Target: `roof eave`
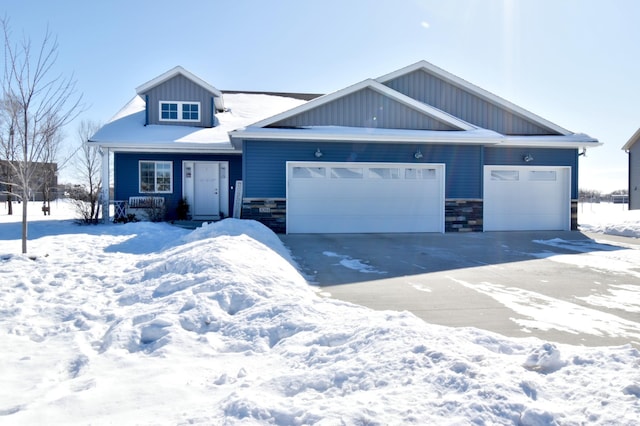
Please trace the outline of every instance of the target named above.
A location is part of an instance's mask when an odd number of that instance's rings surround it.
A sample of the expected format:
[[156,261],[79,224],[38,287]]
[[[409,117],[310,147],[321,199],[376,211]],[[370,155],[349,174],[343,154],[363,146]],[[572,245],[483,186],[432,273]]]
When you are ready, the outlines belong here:
[[[490,135],[479,137],[461,136],[466,133],[463,131],[452,131],[448,134],[443,131],[438,135],[421,135],[416,133],[406,134],[380,134],[370,133],[356,134],[342,133],[338,131],[334,132],[316,132],[305,130],[257,129],[252,131],[242,130],[237,130],[230,133],[231,141],[234,146],[238,146],[238,140],[255,140],[259,139],[274,140],[282,140],[340,142],[357,142],[380,143],[398,142],[415,144],[422,143],[466,144],[471,145],[491,145],[498,144],[502,141],[499,135],[492,136]],[[460,135],[454,135],[454,133],[460,133]]]
[[142,144],[134,142],[120,141],[116,142],[88,140],[87,143],[94,144],[103,148],[108,148],[113,151],[122,152],[191,152],[214,154],[242,154],[231,143],[218,144],[223,146],[216,146],[216,144],[208,143],[169,142],[164,143]]
[[621,149],[625,151],[629,151],[634,144],[640,139],[640,127],[633,135],[625,144]]
[[603,145],[603,143],[587,135],[574,134],[565,136],[505,136],[499,147],[517,147],[540,148],[566,148],[570,149],[593,148]]

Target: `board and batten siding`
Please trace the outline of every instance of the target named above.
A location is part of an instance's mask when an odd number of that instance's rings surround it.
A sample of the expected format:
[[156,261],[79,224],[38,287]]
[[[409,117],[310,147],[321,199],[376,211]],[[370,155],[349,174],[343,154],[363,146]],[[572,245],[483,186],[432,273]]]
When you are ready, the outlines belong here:
[[557,135],[558,133],[515,114],[459,87],[438,77],[421,70],[414,72],[383,83],[387,86],[397,91],[448,113],[463,120],[480,127],[492,130],[505,135]]
[[[132,196],[143,196],[148,195],[165,197],[168,219],[174,219],[173,215],[178,202],[183,197],[182,190],[183,181],[182,166],[182,161],[227,161],[229,165],[229,207],[229,212],[233,211],[233,202],[235,194],[235,182],[242,179],[242,161],[240,155],[203,155],[178,153],[174,154],[164,153],[121,153],[115,152],[114,157],[114,200],[127,200]],[[139,192],[139,161],[173,161],[173,193],[167,194],[148,194]]]
[[346,96],[276,123],[273,127],[333,126],[400,129],[437,130],[459,130],[447,124],[432,118],[401,103],[379,93],[369,88],[365,88]]
[[211,127],[215,126],[213,112],[213,94],[182,75],[178,75],[151,89],[145,94],[147,102],[149,124],[168,124],[159,120],[159,102],[164,101],[187,102],[200,102],[200,122],[187,122],[171,121],[171,125],[197,126],[200,127]]
[[[578,199],[578,149],[538,148],[507,148],[487,147],[484,151],[484,164],[486,165],[549,166],[571,166],[571,199]],[[525,155],[531,155],[534,159],[528,163],[524,161]]]
[[[482,146],[389,144],[377,143],[349,143],[281,141],[271,141],[249,140],[243,142],[244,198],[286,198],[286,161],[293,161],[409,163],[423,164],[428,163],[445,163],[445,198],[476,199],[481,198],[482,190]],[[414,154],[419,147],[424,156],[419,160],[414,159]],[[318,159],[313,155],[318,148],[324,154]]]

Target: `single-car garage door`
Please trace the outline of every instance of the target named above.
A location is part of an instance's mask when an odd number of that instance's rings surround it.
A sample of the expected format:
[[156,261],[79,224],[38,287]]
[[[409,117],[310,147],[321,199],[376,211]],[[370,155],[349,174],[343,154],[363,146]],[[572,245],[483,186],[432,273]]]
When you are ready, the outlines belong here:
[[406,232],[444,232],[444,164],[353,163],[303,162],[287,162],[287,233],[383,233]]
[[484,195],[483,222],[485,231],[520,230],[570,230],[570,167],[502,166],[484,166]]

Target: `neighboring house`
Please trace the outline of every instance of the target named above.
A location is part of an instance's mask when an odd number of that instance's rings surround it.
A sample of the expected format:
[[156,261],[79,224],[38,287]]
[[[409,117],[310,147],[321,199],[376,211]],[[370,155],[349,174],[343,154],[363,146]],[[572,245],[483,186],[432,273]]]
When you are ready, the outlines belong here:
[[179,66],[136,88],[135,97],[87,142],[101,147],[103,155],[103,182],[111,182],[110,171],[113,169],[114,201],[106,190],[102,195],[104,207],[115,201],[120,203],[152,197],[160,199],[166,210],[166,219],[176,219],[179,200],[187,199],[192,219],[215,220],[232,214],[236,182],[242,179],[242,153],[230,144],[228,133],[256,121],[299,105],[312,95],[281,94],[277,96],[252,92],[224,94],[219,90]]
[[628,203],[629,209],[640,209],[640,143],[637,142],[640,140],[640,129],[638,129],[622,148],[624,150],[628,153]]
[[[231,214],[235,200],[242,203],[242,217],[259,220],[278,232],[300,233],[427,232],[517,230],[577,230],[578,164],[580,150],[601,145],[596,139],[567,130],[423,61],[376,79],[370,79],[310,101],[253,94],[224,94],[178,66],[137,89],[138,96],[88,141],[102,146],[104,167],[108,170],[109,152],[113,152],[115,200],[144,195],[161,196],[172,206],[182,197],[189,199],[194,219],[214,219]],[[242,194],[235,194],[234,184],[243,181]]]
[[[49,201],[57,197],[58,180],[58,174],[57,163],[47,162],[37,162],[33,164],[35,169],[30,183],[29,192],[31,201]],[[0,200],[5,201],[10,199],[14,201],[19,200],[22,195],[22,189],[18,186],[19,182],[18,178],[14,174],[13,169],[7,160],[0,160]],[[20,163],[13,161],[14,167],[20,167]]]
[[490,231],[507,230],[577,230],[578,164],[580,150],[601,145],[595,138],[573,133],[426,62],[422,61],[376,79],[364,81],[231,133],[232,145],[243,152],[244,217],[261,220],[280,232],[305,233]]

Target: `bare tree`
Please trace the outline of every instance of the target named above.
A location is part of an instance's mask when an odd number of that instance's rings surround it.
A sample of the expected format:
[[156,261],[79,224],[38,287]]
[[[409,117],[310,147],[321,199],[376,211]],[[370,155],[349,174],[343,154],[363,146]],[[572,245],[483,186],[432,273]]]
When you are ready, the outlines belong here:
[[86,144],[90,137],[101,127],[99,123],[91,121],[82,120],[77,130],[79,146],[74,155],[73,165],[76,167],[77,176],[81,182],[81,191],[76,188],[72,197],[76,210],[80,215],[84,223],[97,223],[100,215],[100,207],[99,198],[101,191],[102,182],[101,167],[101,156],[99,147]]
[[76,117],[81,112],[80,102],[82,96],[76,96],[75,81],[72,76],[68,78],[53,74],[58,52],[58,43],[47,28],[41,43],[34,49],[29,38],[25,36],[17,43],[12,42],[8,19],[3,17],[0,21],[4,38],[4,73],[2,81],[2,98],[14,100],[10,113],[11,122],[15,123],[14,140],[16,151],[16,160],[10,163],[20,190],[19,197],[23,200],[22,229],[22,253],[26,253],[28,232],[27,209],[30,190],[30,184],[38,166],[46,155],[47,146],[53,142],[63,127]]
[[0,133],[0,160],[5,160],[0,162],[2,172],[0,176],[0,184],[5,188],[1,193],[5,194],[7,205],[8,203],[8,214],[13,216],[13,191],[15,182],[14,169],[10,164],[16,160],[15,135],[15,116],[12,112],[16,110],[15,101],[10,99],[2,99],[0,105],[0,129],[3,129]]

